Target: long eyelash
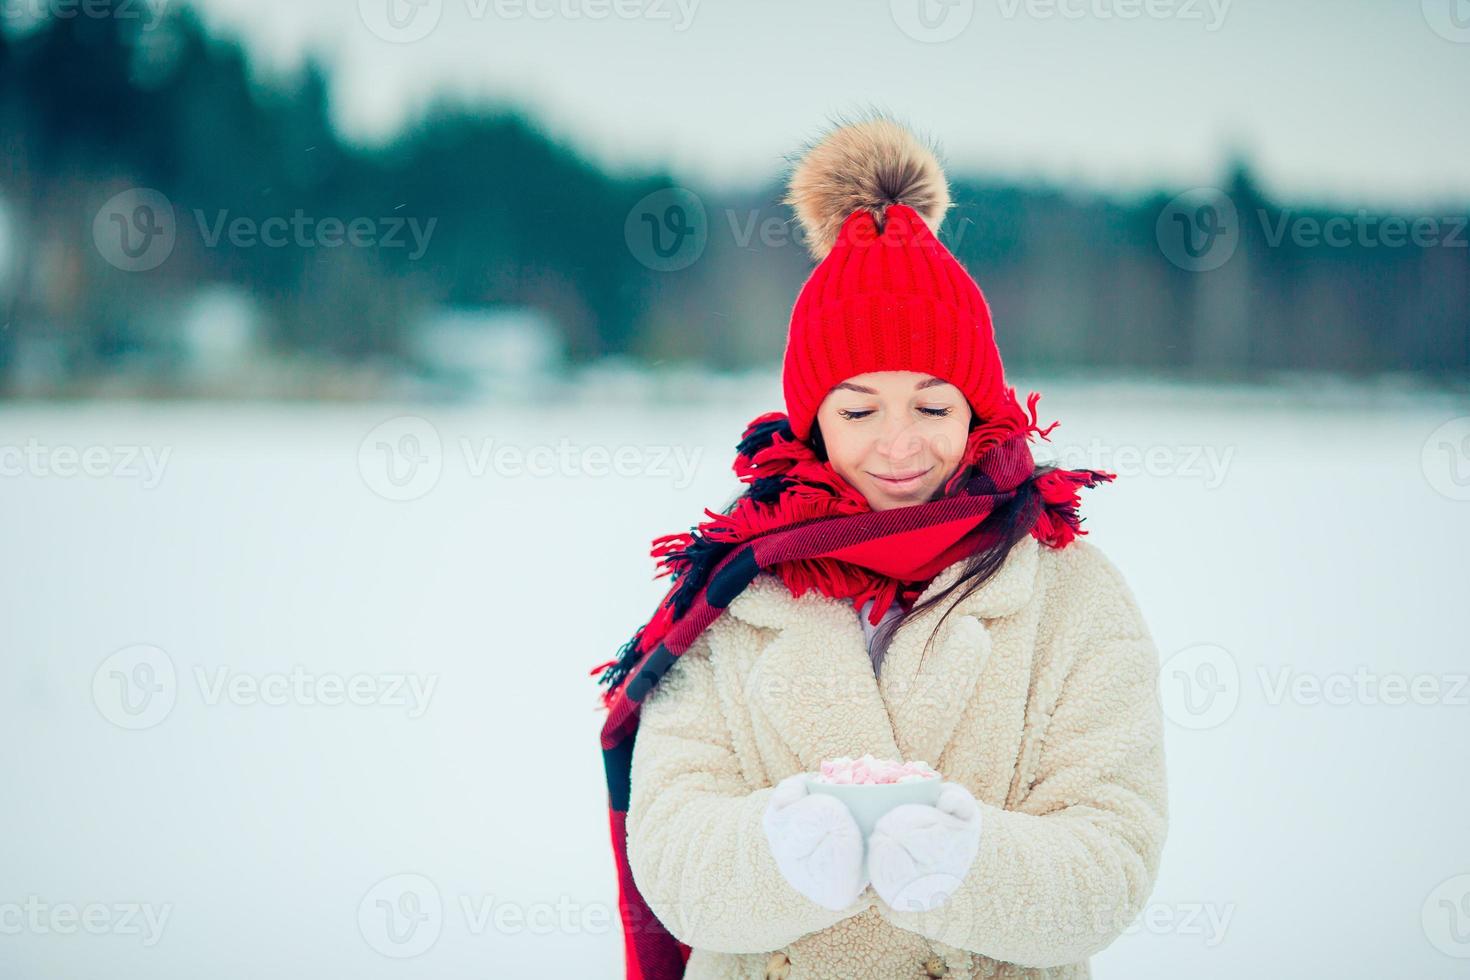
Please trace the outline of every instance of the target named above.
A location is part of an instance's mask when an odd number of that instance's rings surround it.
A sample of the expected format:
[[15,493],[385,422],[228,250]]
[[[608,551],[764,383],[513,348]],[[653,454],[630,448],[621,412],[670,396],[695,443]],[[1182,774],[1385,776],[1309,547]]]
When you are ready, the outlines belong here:
[[[871,414],[871,411],[860,411],[838,410],[839,417],[850,420],[859,420]],[[920,411],[931,417],[938,418],[946,417],[952,413],[952,408],[947,407],[942,409],[930,408],[919,408]]]

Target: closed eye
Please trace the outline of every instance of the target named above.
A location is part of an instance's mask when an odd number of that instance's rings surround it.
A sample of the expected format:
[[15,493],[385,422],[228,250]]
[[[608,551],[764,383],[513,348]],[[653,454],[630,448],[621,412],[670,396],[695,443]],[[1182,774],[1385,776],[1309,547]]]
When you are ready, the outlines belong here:
[[[936,408],[920,407],[919,411],[931,417],[939,418],[949,416],[952,412],[952,407]],[[845,419],[856,421],[873,414],[871,410],[861,410],[857,411],[847,410],[839,410],[838,414]]]

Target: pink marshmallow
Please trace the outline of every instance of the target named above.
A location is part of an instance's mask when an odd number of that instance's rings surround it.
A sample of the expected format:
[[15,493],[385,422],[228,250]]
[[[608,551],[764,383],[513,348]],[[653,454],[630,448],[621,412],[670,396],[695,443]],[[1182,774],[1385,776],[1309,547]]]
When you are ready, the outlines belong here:
[[926,763],[918,760],[907,762],[877,758],[868,753],[858,759],[843,757],[822,761],[814,780],[830,784],[859,784],[870,785],[887,784],[937,778],[941,775]]

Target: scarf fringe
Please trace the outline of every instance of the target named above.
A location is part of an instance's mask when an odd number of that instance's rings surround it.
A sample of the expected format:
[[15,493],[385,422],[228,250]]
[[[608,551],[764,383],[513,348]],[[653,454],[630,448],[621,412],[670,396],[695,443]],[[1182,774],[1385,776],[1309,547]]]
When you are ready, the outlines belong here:
[[1037,477],[1034,481],[1045,506],[1031,532],[1041,542],[1055,548],[1065,547],[1078,536],[1088,533],[1080,527],[1085,518],[1078,515],[1080,489],[1095,487],[1103,482],[1109,482],[1116,478],[1116,473],[1090,470],[1050,470]]
[[[737,445],[732,470],[748,488],[724,515],[704,509],[705,520],[688,531],[662,535],[653,540],[650,555],[657,560],[655,579],[671,575],[674,583],[651,619],[620,647],[615,657],[591,669],[607,687],[600,700],[607,707],[619,685],[648,652],[654,649],[702,589],[715,566],[738,545],[770,531],[805,521],[868,511],[868,501],[827,462],[820,461],[807,443],[795,437],[785,412],[772,411],[750,421]],[[870,598],[875,602],[869,621],[875,626],[894,601],[913,603],[925,583],[902,583],[837,559],[815,558],[784,562],[772,568],[795,597],[814,589],[834,598],[851,598],[859,608]],[[1081,527],[1079,491],[1116,478],[1116,474],[1090,470],[1049,470],[1031,477],[1044,505],[1031,532],[1043,544],[1060,549],[1085,532]],[[942,493],[951,494],[964,484],[987,452],[1018,433],[1046,440],[1059,421],[1041,428],[1037,416],[1038,391],[1029,393],[1024,410],[1011,386],[1004,411],[969,432],[961,461]]]

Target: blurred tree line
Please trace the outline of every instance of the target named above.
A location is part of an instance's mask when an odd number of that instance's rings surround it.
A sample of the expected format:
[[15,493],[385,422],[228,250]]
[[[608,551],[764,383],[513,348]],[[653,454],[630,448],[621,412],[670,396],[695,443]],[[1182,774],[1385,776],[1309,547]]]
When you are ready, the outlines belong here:
[[[260,309],[261,345],[274,353],[338,363],[408,364],[411,332],[425,310],[525,306],[545,313],[573,363],[619,354],[644,361],[693,361],[720,368],[777,363],[791,305],[811,265],[783,206],[780,173],[744,194],[677,187],[669,175],[612,176],[514,111],[440,103],[383,146],[357,147],[334,132],[324,70],[310,61],[291,78],[259,78],[238,42],[209,36],[191,9],[179,7],[145,29],[134,4],[94,3],[74,15],[0,24],[0,394],[12,392],[25,349],[45,348],[68,380],[98,378],[162,345],[158,324],[204,285],[225,283],[246,293]],[[1235,211],[1229,258],[1215,268],[1168,241],[1171,193],[1125,200],[951,177],[956,202],[940,234],[987,292],[1008,368],[1132,368],[1197,376],[1247,376],[1276,370],[1401,371],[1462,377],[1470,372],[1470,261],[1464,210],[1400,216],[1288,207],[1267,199],[1240,163],[1222,184]],[[98,209],[130,188],[152,188],[167,199],[175,238],[165,261],[141,272],[120,268],[98,241]],[[259,229],[294,216],[315,223],[317,241],[264,246]],[[378,243],[327,246],[326,218],[366,221]],[[1388,244],[1393,223],[1433,222],[1433,234]],[[1360,229],[1343,243],[1306,234],[1335,220]],[[255,238],[220,234],[233,221],[257,229]],[[415,250],[406,223],[430,232]],[[382,236],[395,226],[402,244],[389,247]]]

